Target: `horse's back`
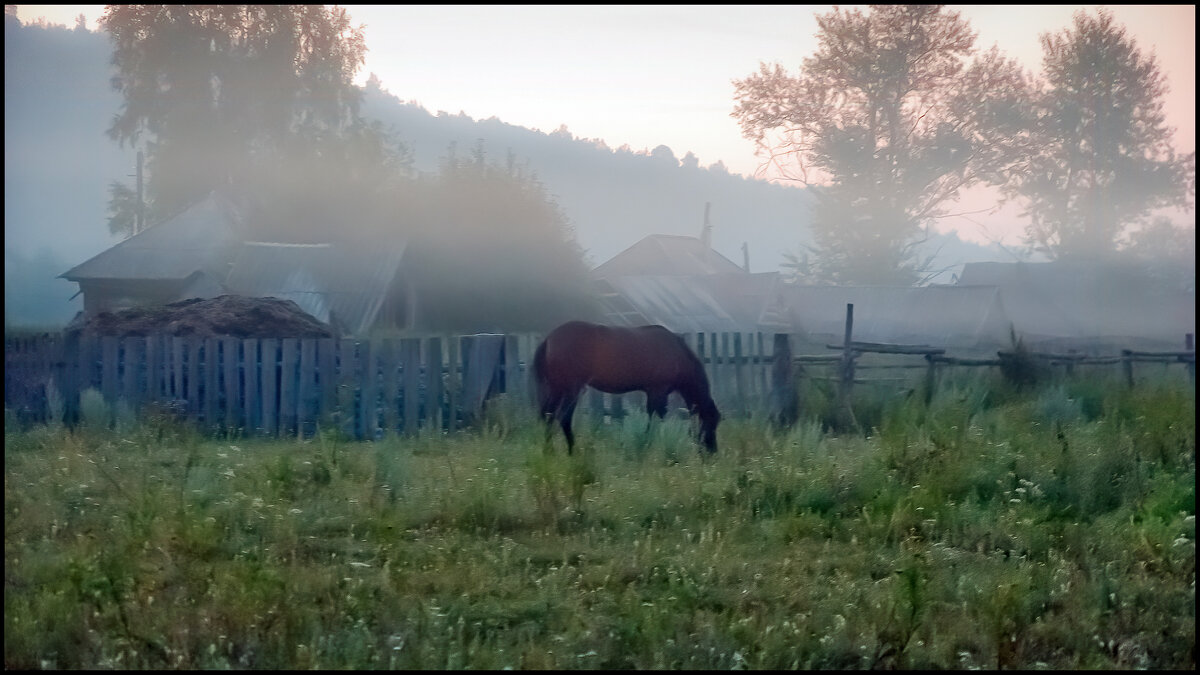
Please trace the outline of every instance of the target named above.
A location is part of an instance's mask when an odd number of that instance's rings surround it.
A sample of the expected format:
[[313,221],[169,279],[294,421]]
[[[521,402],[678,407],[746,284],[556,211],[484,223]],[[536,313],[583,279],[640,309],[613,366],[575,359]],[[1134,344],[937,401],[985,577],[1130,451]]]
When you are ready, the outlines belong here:
[[556,328],[545,338],[547,375],[571,387],[589,385],[601,390],[615,393],[636,390],[670,388],[693,367],[690,359],[695,359],[680,338],[662,326],[625,327],[600,325],[581,321],[570,321]]

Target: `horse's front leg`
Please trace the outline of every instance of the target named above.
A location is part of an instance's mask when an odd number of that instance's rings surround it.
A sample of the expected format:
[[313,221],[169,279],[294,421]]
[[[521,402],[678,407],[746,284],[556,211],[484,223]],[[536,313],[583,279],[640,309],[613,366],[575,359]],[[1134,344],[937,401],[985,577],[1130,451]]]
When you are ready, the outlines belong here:
[[663,392],[656,392],[646,391],[647,401],[646,405],[647,417],[647,426],[644,434],[647,444],[649,440],[654,418],[664,419],[667,411],[669,393]]

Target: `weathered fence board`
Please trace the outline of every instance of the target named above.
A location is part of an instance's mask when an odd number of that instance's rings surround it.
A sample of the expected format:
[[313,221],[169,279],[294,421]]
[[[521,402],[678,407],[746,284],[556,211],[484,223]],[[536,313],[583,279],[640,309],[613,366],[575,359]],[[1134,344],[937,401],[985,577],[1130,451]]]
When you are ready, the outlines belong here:
[[[417,432],[420,418],[421,355],[420,340],[413,338],[401,340],[400,349],[403,373],[403,392],[402,396],[403,410],[403,432],[410,435]],[[426,368],[427,374],[432,377],[433,368]]]
[[317,370],[316,340],[308,339],[299,341],[299,353],[298,392],[299,398],[297,416],[298,433],[308,436],[315,432],[318,405],[317,400],[318,393]]
[[428,426],[435,431],[441,431],[446,419],[445,409],[442,405],[445,378],[442,368],[442,338],[429,338],[428,346],[429,350],[425,357],[425,366],[428,376],[427,403],[425,408],[429,422]]
[[278,419],[278,367],[278,340],[274,338],[266,338],[261,341],[261,354],[260,358],[261,376],[261,404],[262,432],[269,436],[276,436],[279,432]]
[[260,362],[259,339],[250,338],[243,341],[243,368],[241,373],[242,377],[243,403],[243,420],[246,429],[252,433],[261,427],[261,409],[262,403],[259,391],[259,376]]

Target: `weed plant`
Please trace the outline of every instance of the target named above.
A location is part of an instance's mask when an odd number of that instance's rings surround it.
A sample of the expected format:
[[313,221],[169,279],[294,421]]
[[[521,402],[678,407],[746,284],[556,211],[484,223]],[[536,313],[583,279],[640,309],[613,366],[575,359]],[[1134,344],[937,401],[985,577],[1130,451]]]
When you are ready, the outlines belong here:
[[831,434],[818,390],[805,392],[801,422],[783,432],[758,419],[728,419],[720,425],[720,452],[710,458],[693,442],[693,422],[674,415],[652,422],[636,411],[619,420],[594,420],[578,412],[576,451],[568,457],[560,432],[550,438],[521,401],[494,401],[474,432],[428,432],[358,443],[326,430],[305,441],[200,437],[166,411],[147,410],[134,426],[92,396],[84,401],[80,428],[5,429],[5,665],[9,668],[1071,668],[1195,668],[1195,400],[1189,383],[1163,379],[1130,389],[1101,378],[1013,386],[997,374],[944,378],[935,391],[876,396],[862,433]]

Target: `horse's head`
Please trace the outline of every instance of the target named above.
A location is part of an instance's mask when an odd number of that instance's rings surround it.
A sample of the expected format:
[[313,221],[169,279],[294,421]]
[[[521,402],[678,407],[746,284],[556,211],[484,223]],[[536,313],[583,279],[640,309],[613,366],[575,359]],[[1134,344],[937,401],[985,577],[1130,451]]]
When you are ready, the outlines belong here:
[[717,449],[716,430],[721,416],[714,402],[710,398],[695,405],[695,410],[700,422],[698,437],[699,442],[711,453],[715,453]]

